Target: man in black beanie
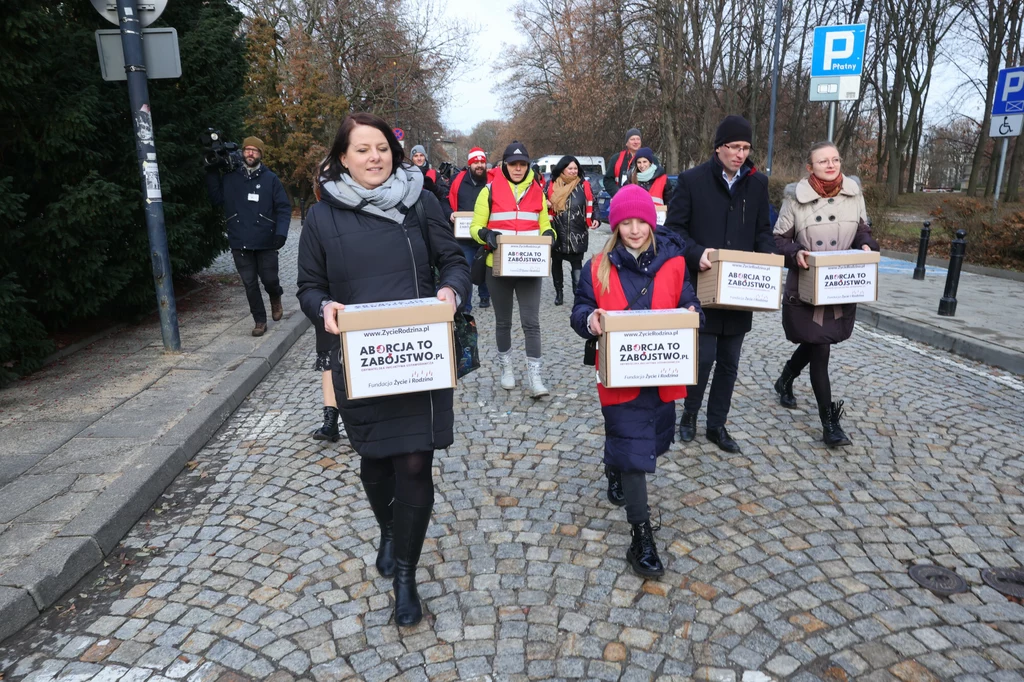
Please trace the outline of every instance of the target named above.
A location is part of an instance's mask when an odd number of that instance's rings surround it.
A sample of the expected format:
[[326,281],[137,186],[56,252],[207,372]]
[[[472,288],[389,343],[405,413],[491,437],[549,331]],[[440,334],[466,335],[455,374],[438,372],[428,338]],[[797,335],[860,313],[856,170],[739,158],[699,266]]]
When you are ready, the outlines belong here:
[[642,140],[641,131],[637,128],[630,128],[625,135],[625,148],[608,159],[605,175],[603,181],[604,189],[613,197],[621,186],[628,184],[633,164],[635,163],[636,153],[642,146]]
[[[698,273],[711,267],[709,253],[719,248],[777,254],[769,219],[768,178],[757,170],[749,159],[753,134],[751,124],[741,116],[731,115],[723,119],[716,130],[713,155],[710,160],[679,175],[676,187],[668,205],[666,227],[678,231],[685,239],[688,276],[695,287]],[[713,368],[714,372],[707,408],[707,438],[728,453],[738,453],[741,449],[725,428],[738,371],[738,363],[745,334],[752,329],[752,313],[748,311],[705,308],[705,326],[700,330],[698,353],[698,385],[688,391],[679,428],[680,438],[687,443],[695,438],[697,417]]]

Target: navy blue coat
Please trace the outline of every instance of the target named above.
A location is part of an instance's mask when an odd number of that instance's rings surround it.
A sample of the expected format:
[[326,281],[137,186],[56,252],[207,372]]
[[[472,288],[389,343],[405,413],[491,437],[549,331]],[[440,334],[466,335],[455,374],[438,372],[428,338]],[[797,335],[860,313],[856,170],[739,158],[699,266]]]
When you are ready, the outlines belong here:
[[[287,237],[292,211],[290,200],[279,178],[262,163],[250,176],[242,166],[222,176],[217,170],[206,174],[207,189],[211,202],[216,206],[223,205],[226,220],[229,245],[232,249],[265,250],[274,249],[274,236]],[[250,195],[258,199],[250,201]]]
[[[640,471],[651,473],[655,471],[656,458],[668,450],[674,439],[675,427],[675,402],[662,402],[657,387],[642,388],[638,397],[630,402],[602,407],[606,431],[604,460],[607,465],[622,471]],[[620,242],[608,256],[617,271],[627,302],[632,301],[666,262],[673,257],[684,255],[685,244],[678,234],[665,230],[656,230],[657,254],[651,248],[635,259]],[[582,271],[571,316],[571,326],[581,336],[587,339],[594,338],[589,330],[587,320],[597,306],[592,278],[592,262],[588,261]],[[679,308],[694,307],[704,321],[704,314],[688,278],[684,283],[678,304]],[[646,294],[638,297],[630,309],[651,309],[654,288],[649,286]]]
[[[769,216],[768,178],[756,171],[749,159],[740,170],[738,178],[730,190],[722,175],[723,167],[715,155],[708,161],[679,175],[675,189],[668,203],[665,226],[678,232],[687,242],[686,259],[692,282],[696,282],[701,256],[706,248],[741,250],[763,253],[777,253]],[[710,308],[706,314],[706,325],[702,332],[729,335],[746,333],[752,329],[752,312]]]

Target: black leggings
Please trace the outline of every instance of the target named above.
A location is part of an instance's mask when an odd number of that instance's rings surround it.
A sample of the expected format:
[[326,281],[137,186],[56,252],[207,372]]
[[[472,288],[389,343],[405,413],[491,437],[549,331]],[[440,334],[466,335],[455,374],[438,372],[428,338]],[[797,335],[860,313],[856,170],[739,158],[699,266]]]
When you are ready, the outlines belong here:
[[809,363],[810,367],[810,379],[814,395],[819,409],[831,405],[831,389],[828,368],[831,344],[811,344],[803,343],[798,346],[789,362],[791,371],[795,374],[799,374]]
[[432,451],[423,451],[379,459],[361,458],[360,479],[369,483],[376,483],[392,477],[395,481],[395,499],[411,506],[432,506],[434,499],[434,492],[432,478]]
[[650,517],[646,480],[646,473],[642,471],[627,471],[621,472],[621,478],[624,496],[626,501],[625,508],[627,516],[627,522],[631,524],[639,524],[648,521]]

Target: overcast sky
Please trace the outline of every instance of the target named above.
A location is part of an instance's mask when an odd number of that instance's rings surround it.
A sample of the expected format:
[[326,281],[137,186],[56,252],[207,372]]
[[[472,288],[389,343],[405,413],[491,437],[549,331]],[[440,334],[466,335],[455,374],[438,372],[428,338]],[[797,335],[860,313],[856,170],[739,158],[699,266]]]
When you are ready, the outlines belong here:
[[[512,13],[513,0],[441,0],[446,17],[462,25],[474,25],[480,30],[476,36],[467,36],[465,47],[474,53],[472,61],[459,75],[451,88],[451,99],[442,115],[442,122],[447,128],[469,133],[475,125],[485,120],[505,117],[499,106],[499,98],[492,88],[498,79],[491,69],[506,44],[522,44],[522,39]],[[979,117],[984,102],[963,92],[954,94],[957,84],[963,81],[963,76],[947,63],[940,63],[936,70],[926,111],[926,121],[934,123],[947,121],[952,110]],[[981,68],[972,62],[962,66],[972,72]]]
[[510,28],[515,26],[511,10],[514,3],[509,0],[448,0],[444,4],[446,17],[464,25],[475,24],[480,30],[479,34],[466,40],[466,49],[474,51],[473,62],[461,74],[451,89],[452,98],[443,115],[442,122],[447,127],[469,133],[475,125],[485,120],[502,117],[498,104],[498,97],[490,88],[497,81],[491,67],[500,53],[504,43],[516,44],[520,42],[519,36]]

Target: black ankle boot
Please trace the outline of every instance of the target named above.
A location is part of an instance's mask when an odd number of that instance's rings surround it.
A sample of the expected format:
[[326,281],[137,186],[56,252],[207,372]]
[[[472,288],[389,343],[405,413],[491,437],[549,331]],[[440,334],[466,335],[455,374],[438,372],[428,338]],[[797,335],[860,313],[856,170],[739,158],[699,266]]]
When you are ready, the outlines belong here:
[[313,440],[329,440],[332,442],[337,442],[340,436],[338,424],[339,414],[338,408],[334,407],[326,406],[323,409],[323,425],[312,433]]
[[611,467],[606,465],[605,472],[608,484],[607,497],[612,504],[620,507],[625,505],[625,498],[621,478],[621,472]]
[[681,441],[686,442],[690,442],[694,440],[696,433],[697,413],[683,411],[679,426],[679,433]]
[[840,420],[843,415],[843,401],[837,401],[823,407],[819,406],[819,415],[823,429],[823,435],[822,439],[826,446],[833,447],[850,445],[851,441],[842,429],[840,424]]
[[556,289],[556,294],[554,302],[554,306],[559,306],[563,305],[564,301],[563,296],[563,292],[561,288]]
[[652,578],[664,576],[664,567],[659,557],[653,535],[653,530],[649,521],[639,524],[632,524],[632,541],[627,552],[627,560],[635,573],[645,578]]
[[793,391],[793,382],[800,373],[792,371],[790,363],[788,361],[783,367],[781,375],[774,384],[774,388],[779,397],[781,405],[792,410],[797,404]]
[[395,484],[394,477],[382,481],[374,482],[362,481],[365,492],[380,529],[380,539],[378,552],[375,564],[379,574],[384,577],[392,577],[395,573],[395,563],[393,533],[393,506]]
[[414,506],[395,500],[393,504],[395,555],[395,573],[393,582],[395,598],[395,623],[400,626],[410,626],[419,623],[422,619],[423,614],[416,584],[416,570],[433,506]]

